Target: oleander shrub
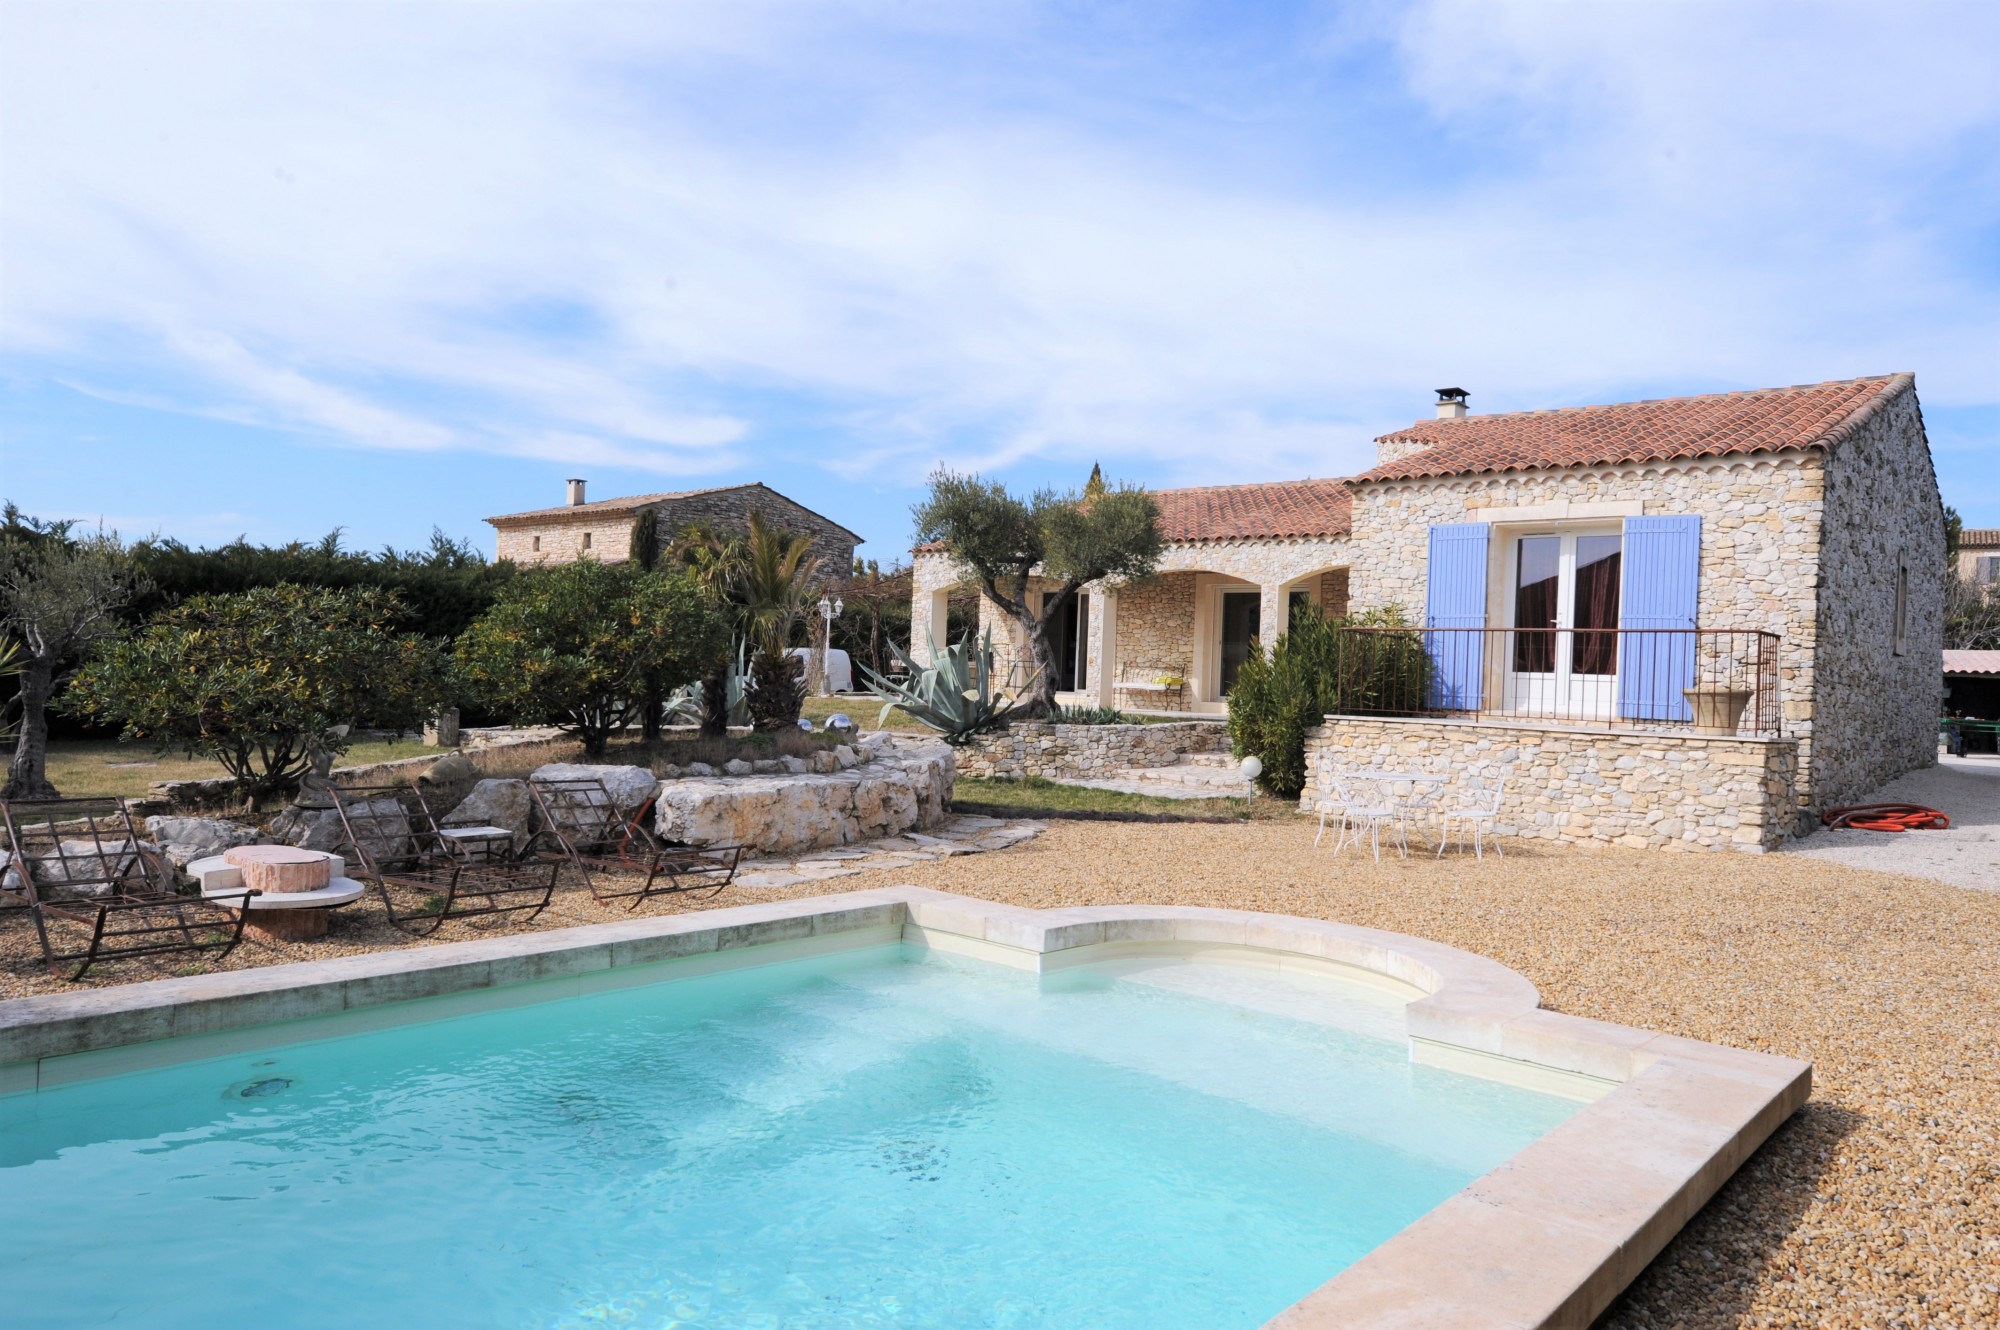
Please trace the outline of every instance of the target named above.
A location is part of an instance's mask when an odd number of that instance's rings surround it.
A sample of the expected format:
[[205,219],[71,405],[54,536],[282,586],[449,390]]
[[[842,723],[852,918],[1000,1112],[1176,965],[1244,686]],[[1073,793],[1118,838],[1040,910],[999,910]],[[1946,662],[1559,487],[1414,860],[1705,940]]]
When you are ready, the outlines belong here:
[[[1253,649],[1239,670],[1229,696],[1229,730],[1236,757],[1257,756],[1264,766],[1257,783],[1270,794],[1285,798],[1298,798],[1306,781],[1304,744],[1307,732],[1331,713],[1396,714],[1418,709],[1428,690],[1430,666],[1420,631],[1411,626],[1399,607],[1335,619],[1316,610],[1299,612],[1268,653]],[[1384,632],[1354,632],[1362,628],[1393,630]]]

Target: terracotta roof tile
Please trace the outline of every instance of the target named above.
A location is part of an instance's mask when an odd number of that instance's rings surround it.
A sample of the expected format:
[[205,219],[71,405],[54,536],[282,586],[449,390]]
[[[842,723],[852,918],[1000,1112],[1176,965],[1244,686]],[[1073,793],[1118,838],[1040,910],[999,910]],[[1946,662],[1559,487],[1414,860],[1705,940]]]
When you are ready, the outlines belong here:
[[1961,530],[1959,544],[1961,549],[1983,548],[2000,546],[2000,528],[1969,528]]
[[[1282,539],[1350,535],[1350,492],[1344,479],[1309,479],[1302,480],[1152,491],[1161,511],[1162,536],[1171,543],[1229,540]],[[917,545],[915,553],[943,552],[941,541]]]
[[1218,540],[1347,536],[1350,532],[1350,490],[1343,479],[1303,480],[1154,491],[1161,510],[1162,533],[1166,541],[1180,543]]
[[1942,652],[1944,674],[1983,675],[2000,677],[2000,650],[1947,649]]
[[1792,387],[1565,409],[1423,421],[1377,440],[1429,445],[1353,478],[1360,482],[1587,465],[1686,459],[1830,446],[1890,400],[1913,386],[1914,375],[1906,373]]

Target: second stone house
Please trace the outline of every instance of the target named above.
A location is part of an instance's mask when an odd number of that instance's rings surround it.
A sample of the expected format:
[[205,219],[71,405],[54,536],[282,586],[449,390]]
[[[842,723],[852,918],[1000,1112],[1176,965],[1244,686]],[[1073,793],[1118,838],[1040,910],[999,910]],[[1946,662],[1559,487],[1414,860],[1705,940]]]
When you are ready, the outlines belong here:
[[589,501],[584,479],[567,480],[567,501],[562,505],[485,518],[497,531],[497,557],[525,566],[564,563],[587,557],[606,562],[628,561],[647,540],[663,550],[686,528],[699,523],[725,536],[746,532],[751,512],[759,513],[769,525],[809,534],[815,554],[822,558],[827,584],[844,587],[851,579],[854,550],[863,537],[761,483],[651,494]]

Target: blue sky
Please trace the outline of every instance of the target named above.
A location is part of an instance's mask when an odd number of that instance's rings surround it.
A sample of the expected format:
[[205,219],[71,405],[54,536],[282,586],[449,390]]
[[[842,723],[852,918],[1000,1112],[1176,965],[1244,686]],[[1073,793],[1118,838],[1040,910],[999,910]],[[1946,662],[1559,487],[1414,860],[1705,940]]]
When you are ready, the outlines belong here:
[[593,498],[761,479],[857,529],[885,563],[908,545],[908,507],[940,461],[1030,486],[1078,484],[1096,460],[1114,477],[1159,486],[1345,474],[1369,464],[1372,437],[1428,413],[1432,387],[1465,385],[1476,411],[1539,408],[1915,370],[1946,497],[1975,525],[2000,526],[2000,9],[1992,3],[1147,3],[275,4],[7,0],[0,21],[0,493],[29,510],[203,542],[314,538],[339,525],[358,546],[421,545],[434,525],[492,549],[485,515],[560,502],[563,477],[587,476]]

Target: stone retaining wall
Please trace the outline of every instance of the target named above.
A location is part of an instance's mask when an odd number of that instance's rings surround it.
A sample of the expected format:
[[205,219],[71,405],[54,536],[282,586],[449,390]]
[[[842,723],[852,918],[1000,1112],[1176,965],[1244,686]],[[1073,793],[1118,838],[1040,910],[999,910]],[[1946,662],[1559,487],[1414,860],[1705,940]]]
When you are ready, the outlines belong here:
[[765,855],[831,848],[938,826],[948,814],[954,776],[954,750],[942,741],[875,734],[862,740],[872,759],[864,765],[827,773],[733,776],[685,776],[660,782],[655,827],[664,838],[696,845],[746,845]]
[[1480,804],[1503,775],[1507,782],[1499,819],[1501,836],[1642,848],[1763,851],[1774,847],[1792,833],[1799,745],[1792,739],[1763,740],[1678,733],[1539,728],[1500,723],[1422,719],[1380,719],[1337,716],[1309,732],[1306,745],[1307,780],[1300,811],[1311,812],[1332,796],[1331,771],[1378,768],[1449,776],[1443,799],[1447,807]]
[[958,750],[958,771],[967,776],[1012,779],[1034,776],[1052,779],[1101,778],[1125,768],[1173,766],[1181,754],[1229,751],[1227,726],[1216,722],[1177,722],[1157,724],[1082,725],[1019,721],[1002,730],[978,737]]
[[[572,760],[582,751],[580,741],[552,729],[540,728],[514,731],[492,730],[465,731],[461,752],[481,776],[505,773],[515,774],[546,762]],[[191,812],[242,807],[243,800],[232,778],[160,782],[150,786],[142,807],[147,810]],[[454,749],[440,748],[433,752],[383,762],[335,768],[330,775],[333,783],[345,787],[401,782],[420,773]]]

